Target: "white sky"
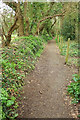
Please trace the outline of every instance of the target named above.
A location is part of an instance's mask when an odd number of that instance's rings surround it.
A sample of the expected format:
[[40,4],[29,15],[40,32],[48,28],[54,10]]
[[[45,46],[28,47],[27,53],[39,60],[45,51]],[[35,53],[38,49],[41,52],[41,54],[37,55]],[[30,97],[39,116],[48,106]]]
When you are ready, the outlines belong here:
[[4,13],[3,12],[4,9],[9,12],[13,11],[12,10],[9,6],[4,3],[0,1],[0,13]]

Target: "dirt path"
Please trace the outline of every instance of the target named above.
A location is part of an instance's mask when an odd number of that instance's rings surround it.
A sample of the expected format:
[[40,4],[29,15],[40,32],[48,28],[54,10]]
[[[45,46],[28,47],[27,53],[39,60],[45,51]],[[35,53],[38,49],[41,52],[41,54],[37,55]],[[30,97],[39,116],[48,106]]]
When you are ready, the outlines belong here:
[[26,85],[24,87],[24,93],[22,97],[23,98],[21,102],[22,102],[22,106],[21,104],[19,112],[19,117],[26,118],[68,118],[72,117],[71,115],[71,111],[72,107],[65,103],[65,101],[66,95],[63,93],[66,93],[66,87],[69,81],[72,77],[73,72],[74,74],[74,69],[69,67],[65,65],[64,64],[65,60],[64,57],[59,54],[59,50],[56,45],[56,44],[53,39],[46,47],[44,51],[36,65],[35,70],[29,74],[25,80]]

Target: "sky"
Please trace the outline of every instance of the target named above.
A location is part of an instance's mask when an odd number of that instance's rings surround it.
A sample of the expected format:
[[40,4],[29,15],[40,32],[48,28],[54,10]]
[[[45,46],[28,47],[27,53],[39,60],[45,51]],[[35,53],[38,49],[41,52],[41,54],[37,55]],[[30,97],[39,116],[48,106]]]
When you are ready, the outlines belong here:
[[10,7],[1,1],[0,2],[0,14],[2,14],[4,9],[6,9],[6,10],[11,12],[12,10]]

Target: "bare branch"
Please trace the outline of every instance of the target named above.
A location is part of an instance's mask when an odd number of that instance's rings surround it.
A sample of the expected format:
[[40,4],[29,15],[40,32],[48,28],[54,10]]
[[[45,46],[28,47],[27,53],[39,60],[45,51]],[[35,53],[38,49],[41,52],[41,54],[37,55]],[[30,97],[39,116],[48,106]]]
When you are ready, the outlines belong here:
[[16,17],[16,19],[14,23],[11,27],[8,33],[11,34],[12,34],[13,31],[19,27],[19,26],[16,25],[17,21],[18,21],[18,17]]
[[[2,27],[2,35],[4,35],[5,36],[7,41],[5,43],[6,46],[8,46],[11,40],[11,36],[13,31],[17,29],[19,26],[17,24],[18,18],[17,16],[13,25],[12,25],[7,34],[8,35],[5,34],[3,26]],[[3,39],[3,36],[2,37]]]
[[55,20],[53,24],[52,23],[51,28],[55,25],[56,21],[56,17]]

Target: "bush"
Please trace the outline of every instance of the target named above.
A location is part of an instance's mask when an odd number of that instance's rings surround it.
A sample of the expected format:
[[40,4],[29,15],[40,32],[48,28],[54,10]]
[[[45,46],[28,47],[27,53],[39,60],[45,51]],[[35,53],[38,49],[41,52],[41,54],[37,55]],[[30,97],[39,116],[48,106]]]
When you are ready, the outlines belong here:
[[76,103],[80,102],[80,76],[77,74],[72,75],[74,76],[72,80],[73,80],[70,85],[69,85],[67,90],[69,95],[72,97],[72,103]]
[[72,41],[73,40],[75,39],[75,25],[74,18],[73,20],[71,16],[68,16],[66,17],[65,18],[62,25],[61,32],[61,33],[64,38],[64,40],[66,40],[67,41],[69,37]]
[[13,119],[18,116],[17,112],[18,102],[17,104],[17,99],[20,95],[20,91],[22,87],[24,84],[25,70],[27,73],[34,69],[34,64],[37,57],[40,57],[40,53],[41,54],[44,47],[43,46],[44,39],[43,41],[41,38],[30,36],[27,37],[21,37],[17,38],[14,40],[14,44],[10,47],[7,47],[3,48],[2,53],[2,85],[0,97],[0,101],[2,102],[2,118],[9,119]]

